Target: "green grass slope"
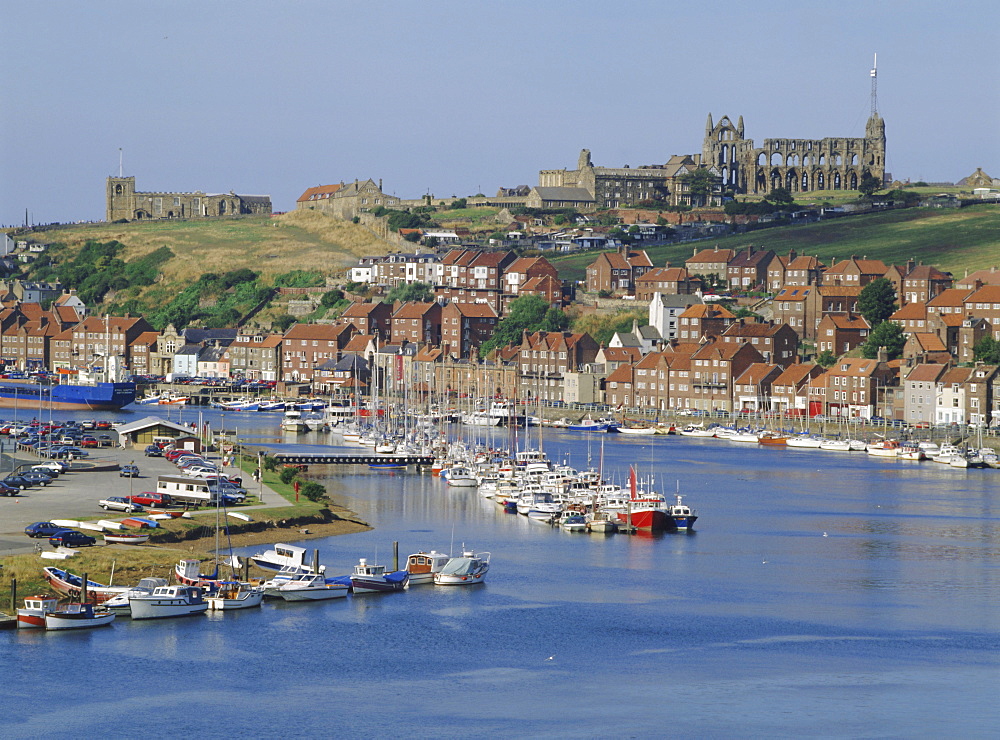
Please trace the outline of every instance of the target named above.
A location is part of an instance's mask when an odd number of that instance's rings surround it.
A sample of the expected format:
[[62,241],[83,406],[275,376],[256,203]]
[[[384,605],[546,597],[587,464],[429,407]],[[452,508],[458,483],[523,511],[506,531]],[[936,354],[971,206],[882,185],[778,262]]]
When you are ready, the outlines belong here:
[[[726,237],[683,244],[648,248],[647,252],[657,267],[667,261],[680,266],[695,250],[714,247],[740,249],[749,246],[768,248],[784,256],[791,248],[802,254],[816,255],[826,263],[856,255],[882,260],[888,264],[901,264],[911,258],[960,276],[965,272],[988,267],[1000,263],[1000,208],[992,204],[955,209],[909,209],[859,216],[844,217],[807,225],[779,227]],[[596,251],[578,255],[550,258],[563,279],[585,279],[585,268],[597,257]]]

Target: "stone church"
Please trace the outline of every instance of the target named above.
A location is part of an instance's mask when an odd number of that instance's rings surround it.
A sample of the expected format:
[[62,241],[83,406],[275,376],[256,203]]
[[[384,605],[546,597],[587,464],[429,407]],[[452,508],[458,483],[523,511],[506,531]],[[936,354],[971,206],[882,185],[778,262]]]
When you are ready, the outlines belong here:
[[124,219],[129,221],[138,220],[234,216],[239,215],[267,215],[273,213],[270,195],[215,194],[200,192],[143,192],[135,190],[135,176],[124,177],[108,177],[106,188],[106,222],[111,222]]
[[765,139],[759,148],[752,139],[745,138],[743,117],[734,124],[726,115],[715,125],[710,112],[707,120],[701,162],[722,180],[723,188],[739,193],[766,194],[781,186],[793,193],[816,190],[856,190],[863,176],[868,173],[884,182],[885,170],[886,141],[884,120],[874,111],[867,121],[864,138],[843,138],[803,139],[789,138]]

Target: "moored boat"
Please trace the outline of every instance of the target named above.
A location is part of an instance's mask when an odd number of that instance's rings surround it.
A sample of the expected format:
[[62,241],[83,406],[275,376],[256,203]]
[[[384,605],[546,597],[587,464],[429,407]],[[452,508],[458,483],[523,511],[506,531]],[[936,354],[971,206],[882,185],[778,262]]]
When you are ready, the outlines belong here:
[[104,602],[104,606],[117,614],[127,616],[131,616],[131,607],[129,601],[130,595],[150,594],[158,587],[169,585],[167,579],[156,577],[147,577],[141,579],[137,585],[122,593],[111,598]]
[[473,585],[484,582],[485,575],[489,569],[490,559],[490,552],[476,553],[470,550],[463,550],[462,555],[450,559],[446,565],[434,576],[434,584],[439,585]]
[[89,603],[74,603],[59,606],[56,610],[45,613],[45,628],[50,631],[94,628],[109,625],[116,617],[116,613]]
[[338,579],[326,579],[322,573],[297,573],[285,582],[276,587],[267,589],[267,595],[280,597],[286,601],[314,601],[345,597],[350,589],[350,585]]
[[55,611],[58,605],[58,597],[46,594],[28,597],[24,598],[24,607],[17,609],[17,629],[45,628],[45,615]]
[[[287,568],[292,568],[302,571],[311,571],[311,567],[306,563],[307,549],[282,543],[276,543],[272,549],[250,556],[251,561],[258,567],[265,570],[277,572]],[[319,572],[324,572],[326,566],[319,566]]]
[[208,604],[204,599],[200,588],[194,586],[180,585],[156,587],[150,594],[138,594],[129,598],[132,619],[136,620],[147,619],[176,617],[202,614],[208,610]]
[[[350,577],[354,593],[367,593],[401,591],[407,586],[409,575],[406,570],[387,573],[384,565],[368,564],[367,559],[361,558]],[[435,583],[437,577],[435,573]]]
[[432,550],[431,552],[420,552],[412,554],[407,558],[406,570],[409,575],[409,586],[434,583],[434,576],[450,559],[449,555]]

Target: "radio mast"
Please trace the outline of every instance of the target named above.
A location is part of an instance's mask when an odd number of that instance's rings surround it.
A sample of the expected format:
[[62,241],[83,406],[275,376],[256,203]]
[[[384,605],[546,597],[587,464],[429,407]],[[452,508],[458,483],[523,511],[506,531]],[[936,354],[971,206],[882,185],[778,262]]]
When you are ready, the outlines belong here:
[[873,66],[870,72],[871,82],[871,116],[877,116],[877,53],[874,53]]

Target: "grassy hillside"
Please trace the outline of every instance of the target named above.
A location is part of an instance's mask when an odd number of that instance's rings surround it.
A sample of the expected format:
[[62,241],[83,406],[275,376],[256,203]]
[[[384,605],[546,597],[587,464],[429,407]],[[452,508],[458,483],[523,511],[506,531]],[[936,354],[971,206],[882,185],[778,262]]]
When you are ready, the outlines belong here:
[[274,217],[249,217],[225,220],[138,222],[123,224],[91,224],[46,232],[41,239],[61,242],[70,246],[81,245],[88,240],[106,241],[117,240],[127,247],[122,258],[127,261],[146,255],[164,246],[168,247],[176,257],[160,266],[164,283],[175,283],[193,280],[203,273],[249,268],[269,276],[307,268],[329,273],[339,272],[365,254],[379,254],[389,252],[389,245],[362,227],[313,211],[297,211]]
[[[846,217],[800,226],[779,227],[732,236],[683,244],[648,248],[648,253],[656,266],[662,266],[666,260],[678,266],[697,249],[710,248],[716,244],[721,248],[741,249],[751,245],[772,249],[779,254],[786,254],[789,249],[818,256],[828,264],[835,258],[842,259],[854,255],[880,259],[888,263],[901,264],[911,257],[961,276],[967,268],[971,271],[1000,263],[1000,208],[992,204],[958,209],[910,209],[860,216]],[[550,259],[558,268],[563,279],[585,279],[585,269],[596,257],[596,251],[583,254]]]

